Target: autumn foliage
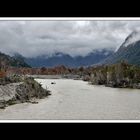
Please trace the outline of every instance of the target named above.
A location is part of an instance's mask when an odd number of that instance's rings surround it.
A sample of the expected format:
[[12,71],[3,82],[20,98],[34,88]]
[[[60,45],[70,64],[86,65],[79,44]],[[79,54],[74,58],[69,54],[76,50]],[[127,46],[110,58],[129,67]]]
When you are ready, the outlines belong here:
[[0,78],[2,78],[6,77],[6,72],[0,71]]
[[61,66],[57,66],[50,68],[45,67],[37,68],[8,68],[6,72],[8,76],[9,75],[13,74],[22,75],[57,75],[72,74],[76,74],[80,75],[84,74],[85,75],[89,75],[89,71],[91,71],[90,69],[82,67],[76,68],[70,68],[63,65],[59,65]]

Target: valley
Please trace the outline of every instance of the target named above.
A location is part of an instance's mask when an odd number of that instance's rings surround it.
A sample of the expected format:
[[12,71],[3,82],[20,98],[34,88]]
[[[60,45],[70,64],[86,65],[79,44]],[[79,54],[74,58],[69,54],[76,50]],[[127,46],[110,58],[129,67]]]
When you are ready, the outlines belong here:
[[0,21],[0,120],[14,120],[18,119],[25,120],[40,120],[38,119],[47,120],[111,120],[115,119],[120,120],[140,120],[140,39],[140,34],[139,21],[100,21],[49,21],[45,20],[39,21],[27,21],[22,22],[16,21]]

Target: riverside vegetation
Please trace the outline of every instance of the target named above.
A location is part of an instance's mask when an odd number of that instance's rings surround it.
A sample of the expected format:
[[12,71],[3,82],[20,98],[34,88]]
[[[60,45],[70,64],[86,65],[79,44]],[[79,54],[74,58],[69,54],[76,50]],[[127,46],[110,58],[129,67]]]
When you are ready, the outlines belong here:
[[20,75],[60,75],[65,78],[70,77],[74,79],[74,77],[76,77],[75,79],[81,79],[85,81],[89,81],[89,83],[99,85],[104,85],[112,87],[132,88],[136,88],[139,89],[140,87],[140,66],[129,64],[125,61],[123,60],[120,62],[118,62],[114,64],[105,65],[101,65],[85,67],[71,68],[63,66],[64,65],[53,67],[55,68],[44,68],[46,67],[38,68],[24,68],[16,69],[18,68],[12,69],[12,73],[17,73]]
[[92,71],[88,80],[91,84],[101,85],[105,85],[111,87],[128,88],[135,88],[140,89],[140,68],[139,66],[131,65],[127,63],[124,61],[122,61],[122,62],[110,65],[99,66],[93,69],[92,70]]

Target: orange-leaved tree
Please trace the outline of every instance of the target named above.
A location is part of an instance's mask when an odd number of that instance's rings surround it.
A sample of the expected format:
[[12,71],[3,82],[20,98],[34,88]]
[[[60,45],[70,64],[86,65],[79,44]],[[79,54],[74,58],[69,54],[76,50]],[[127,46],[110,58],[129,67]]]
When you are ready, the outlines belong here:
[[0,78],[2,78],[6,77],[6,72],[0,70]]

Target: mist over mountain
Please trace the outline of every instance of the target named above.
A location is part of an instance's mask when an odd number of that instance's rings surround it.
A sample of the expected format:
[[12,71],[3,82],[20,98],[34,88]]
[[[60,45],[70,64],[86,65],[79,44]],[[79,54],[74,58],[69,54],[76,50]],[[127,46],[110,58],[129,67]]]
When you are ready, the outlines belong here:
[[[41,67],[43,66],[48,67],[52,67],[58,65],[64,65],[72,67],[85,66],[93,65],[98,64],[112,64],[122,60],[126,60],[130,63],[139,65],[139,57],[140,25],[140,21],[125,21],[121,20],[111,21],[90,20],[80,21],[52,21],[48,20],[40,21],[14,21],[0,21],[0,52],[10,55],[11,59],[18,59],[18,64],[12,60],[12,65],[24,66],[24,61],[28,64],[34,67]],[[22,55],[16,55],[20,53]]]
[[131,64],[140,65],[140,31],[135,31],[131,33],[125,40],[117,51],[107,58],[100,63],[101,64],[111,64],[119,62],[123,60],[124,60]]
[[16,54],[16,55],[12,57],[3,53],[0,52],[0,69],[5,69],[11,67],[31,67],[26,63],[25,62],[23,58],[21,60],[21,56],[20,58],[19,55]]
[[69,55],[68,53],[60,52],[56,52],[51,55],[45,54],[47,55],[42,55],[35,57],[31,58],[23,57],[22,55],[16,54],[15,53],[14,58],[18,60],[20,63],[25,61],[27,64],[33,67],[52,67],[60,65],[64,65],[68,67],[72,67],[89,66],[101,64],[113,64],[121,61],[124,60],[131,64],[140,65],[140,31],[134,31],[128,35],[125,40],[116,52],[112,49],[99,49],[92,51],[85,56],[80,55],[74,56]]
[[53,67],[59,65],[64,65],[70,67],[88,66],[95,64],[106,58],[111,55],[114,51],[112,50],[103,49],[101,50],[97,50],[92,52],[85,56],[77,56],[73,57],[68,54],[62,53],[63,52],[58,52],[53,55],[49,57],[46,55],[39,56],[35,58],[25,58],[25,62],[27,63],[33,67]]
[[31,58],[44,55],[51,55],[56,52],[61,52],[70,55],[74,57],[79,55],[84,56],[88,55],[93,50],[102,49],[106,48],[107,49],[111,48],[115,49],[119,47],[122,43],[128,34],[135,30],[140,28],[140,21],[125,21],[117,20],[113,21],[105,20],[102,21],[98,20],[88,20],[90,21],[84,20],[78,20],[74,21],[70,20],[69,21],[65,20],[63,21],[57,20],[49,21],[51,20],[30,21],[26,20],[18,21],[9,20],[11,21],[0,21],[0,51],[8,55],[12,55],[16,52],[20,54],[25,57],[29,57]]

